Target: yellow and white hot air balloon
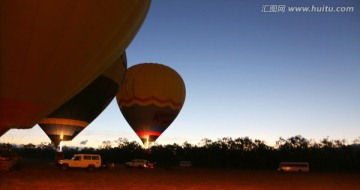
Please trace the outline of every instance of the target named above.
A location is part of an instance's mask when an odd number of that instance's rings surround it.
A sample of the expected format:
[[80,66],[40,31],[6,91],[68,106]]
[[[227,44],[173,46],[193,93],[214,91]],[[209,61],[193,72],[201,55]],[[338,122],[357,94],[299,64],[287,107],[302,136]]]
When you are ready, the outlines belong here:
[[126,75],[120,90],[116,96],[119,107],[124,117],[129,124],[139,137],[146,148],[151,143],[155,142],[158,137],[166,130],[178,115],[184,103],[186,94],[184,81],[176,71],[169,67],[161,64],[147,63],[143,63],[128,68]]

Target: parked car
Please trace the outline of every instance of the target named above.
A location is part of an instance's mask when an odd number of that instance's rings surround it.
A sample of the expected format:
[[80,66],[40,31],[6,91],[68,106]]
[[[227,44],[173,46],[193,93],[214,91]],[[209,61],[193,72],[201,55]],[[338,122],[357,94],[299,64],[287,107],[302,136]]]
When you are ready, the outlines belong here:
[[154,163],[147,160],[141,159],[135,159],[133,160],[125,163],[126,167],[131,167],[146,168],[152,168],[154,167]]
[[186,167],[192,167],[192,162],[190,161],[180,161],[179,164],[179,166],[183,168]]
[[102,166],[101,157],[100,155],[96,154],[75,154],[73,158],[70,160],[59,160],[57,164],[62,170],[66,170],[69,168],[85,168],[89,171],[93,171],[97,168],[99,168]]
[[308,172],[310,171],[309,164],[308,162],[281,162],[279,165],[278,169],[276,170],[281,171],[289,171],[304,172]]
[[1,148],[0,153],[1,170],[20,169],[21,163],[21,157],[16,153],[9,149],[2,149]]

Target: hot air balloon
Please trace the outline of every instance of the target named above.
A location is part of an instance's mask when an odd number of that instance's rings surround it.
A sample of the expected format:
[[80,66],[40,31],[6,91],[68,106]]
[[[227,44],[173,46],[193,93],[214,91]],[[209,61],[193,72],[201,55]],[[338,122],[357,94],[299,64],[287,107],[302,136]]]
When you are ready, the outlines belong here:
[[147,63],[143,63],[128,68],[126,75],[120,90],[116,96],[117,102],[122,113],[125,119],[140,138],[146,148],[148,148],[150,143],[154,143],[156,140],[168,127],[172,123],[179,113],[184,103],[186,92],[184,82],[179,74],[174,70],[167,66],[161,64]]
[[127,67],[127,63],[126,54],[124,53],[108,70],[96,79],[87,87],[48,116],[40,121],[38,124],[51,140],[54,146],[57,147],[61,141],[70,141],[86,127],[107,107],[118,91],[125,74]]
[[6,133],[9,129],[3,128],[5,129],[0,129],[0,137]]
[[56,1],[42,0],[30,1],[16,0],[0,1],[0,23],[1,27],[0,42],[0,130],[12,128],[30,128],[80,91],[107,69],[122,53],[134,37],[145,19],[150,5],[150,0],[113,1],[77,0],[60,0]]

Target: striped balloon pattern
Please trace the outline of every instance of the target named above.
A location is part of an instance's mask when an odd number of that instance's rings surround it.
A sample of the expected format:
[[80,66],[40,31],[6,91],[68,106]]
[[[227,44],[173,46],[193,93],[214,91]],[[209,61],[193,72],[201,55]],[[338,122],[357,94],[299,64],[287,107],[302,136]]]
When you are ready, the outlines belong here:
[[186,92],[184,81],[176,71],[169,67],[161,64],[153,63],[142,63],[128,68],[126,76],[116,97],[120,110],[126,120],[144,144],[144,145],[155,142],[158,137],[168,128],[175,119],[183,106],[185,100]]
[[109,104],[114,98],[120,87],[121,83],[125,76],[127,65],[126,52],[121,57],[114,62],[112,66],[83,90],[59,108],[45,118],[41,120],[38,124],[51,140],[55,147],[57,147],[61,141],[70,141],[94,120]]

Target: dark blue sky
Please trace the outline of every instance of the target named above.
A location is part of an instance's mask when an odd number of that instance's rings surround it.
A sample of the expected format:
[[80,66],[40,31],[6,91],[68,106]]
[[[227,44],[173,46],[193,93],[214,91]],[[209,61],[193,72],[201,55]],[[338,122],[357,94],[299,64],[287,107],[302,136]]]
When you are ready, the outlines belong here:
[[[318,140],[327,137],[334,139],[346,139],[349,143],[360,136],[360,0],[331,0],[327,1],[287,0],[281,1],[261,0],[153,0],[148,16],[137,36],[127,49],[129,66],[146,62],[155,62],[167,65],[176,70],[184,79],[187,90],[187,95],[183,109],[175,121],[158,140],[159,143],[182,143],[186,141],[197,144],[203,138],[215,139],[225,137],[247,137],[263,140],[272,146],[279,137],[285,138],[300,134],[306,138]],[[75,145],[84,140],[89,140],[89,144],[96,146],[104,140],[114,140],[120,137],[140,141],[123,118],[114,100],[107,109],[86,129],[73,140]],[[293,6],[308,7],[354,7],[354,12],[289,12],[288,8]],[[26,137],[16,130],[8,132],[0,141],[12,138],[23,143],[27,142]],[[285,5],[285,12],[262,13],[262,7],[268,5]],[[49,141],[45,134],[40,134],[41,130],[37,126],[30,132],[43,141]]]

